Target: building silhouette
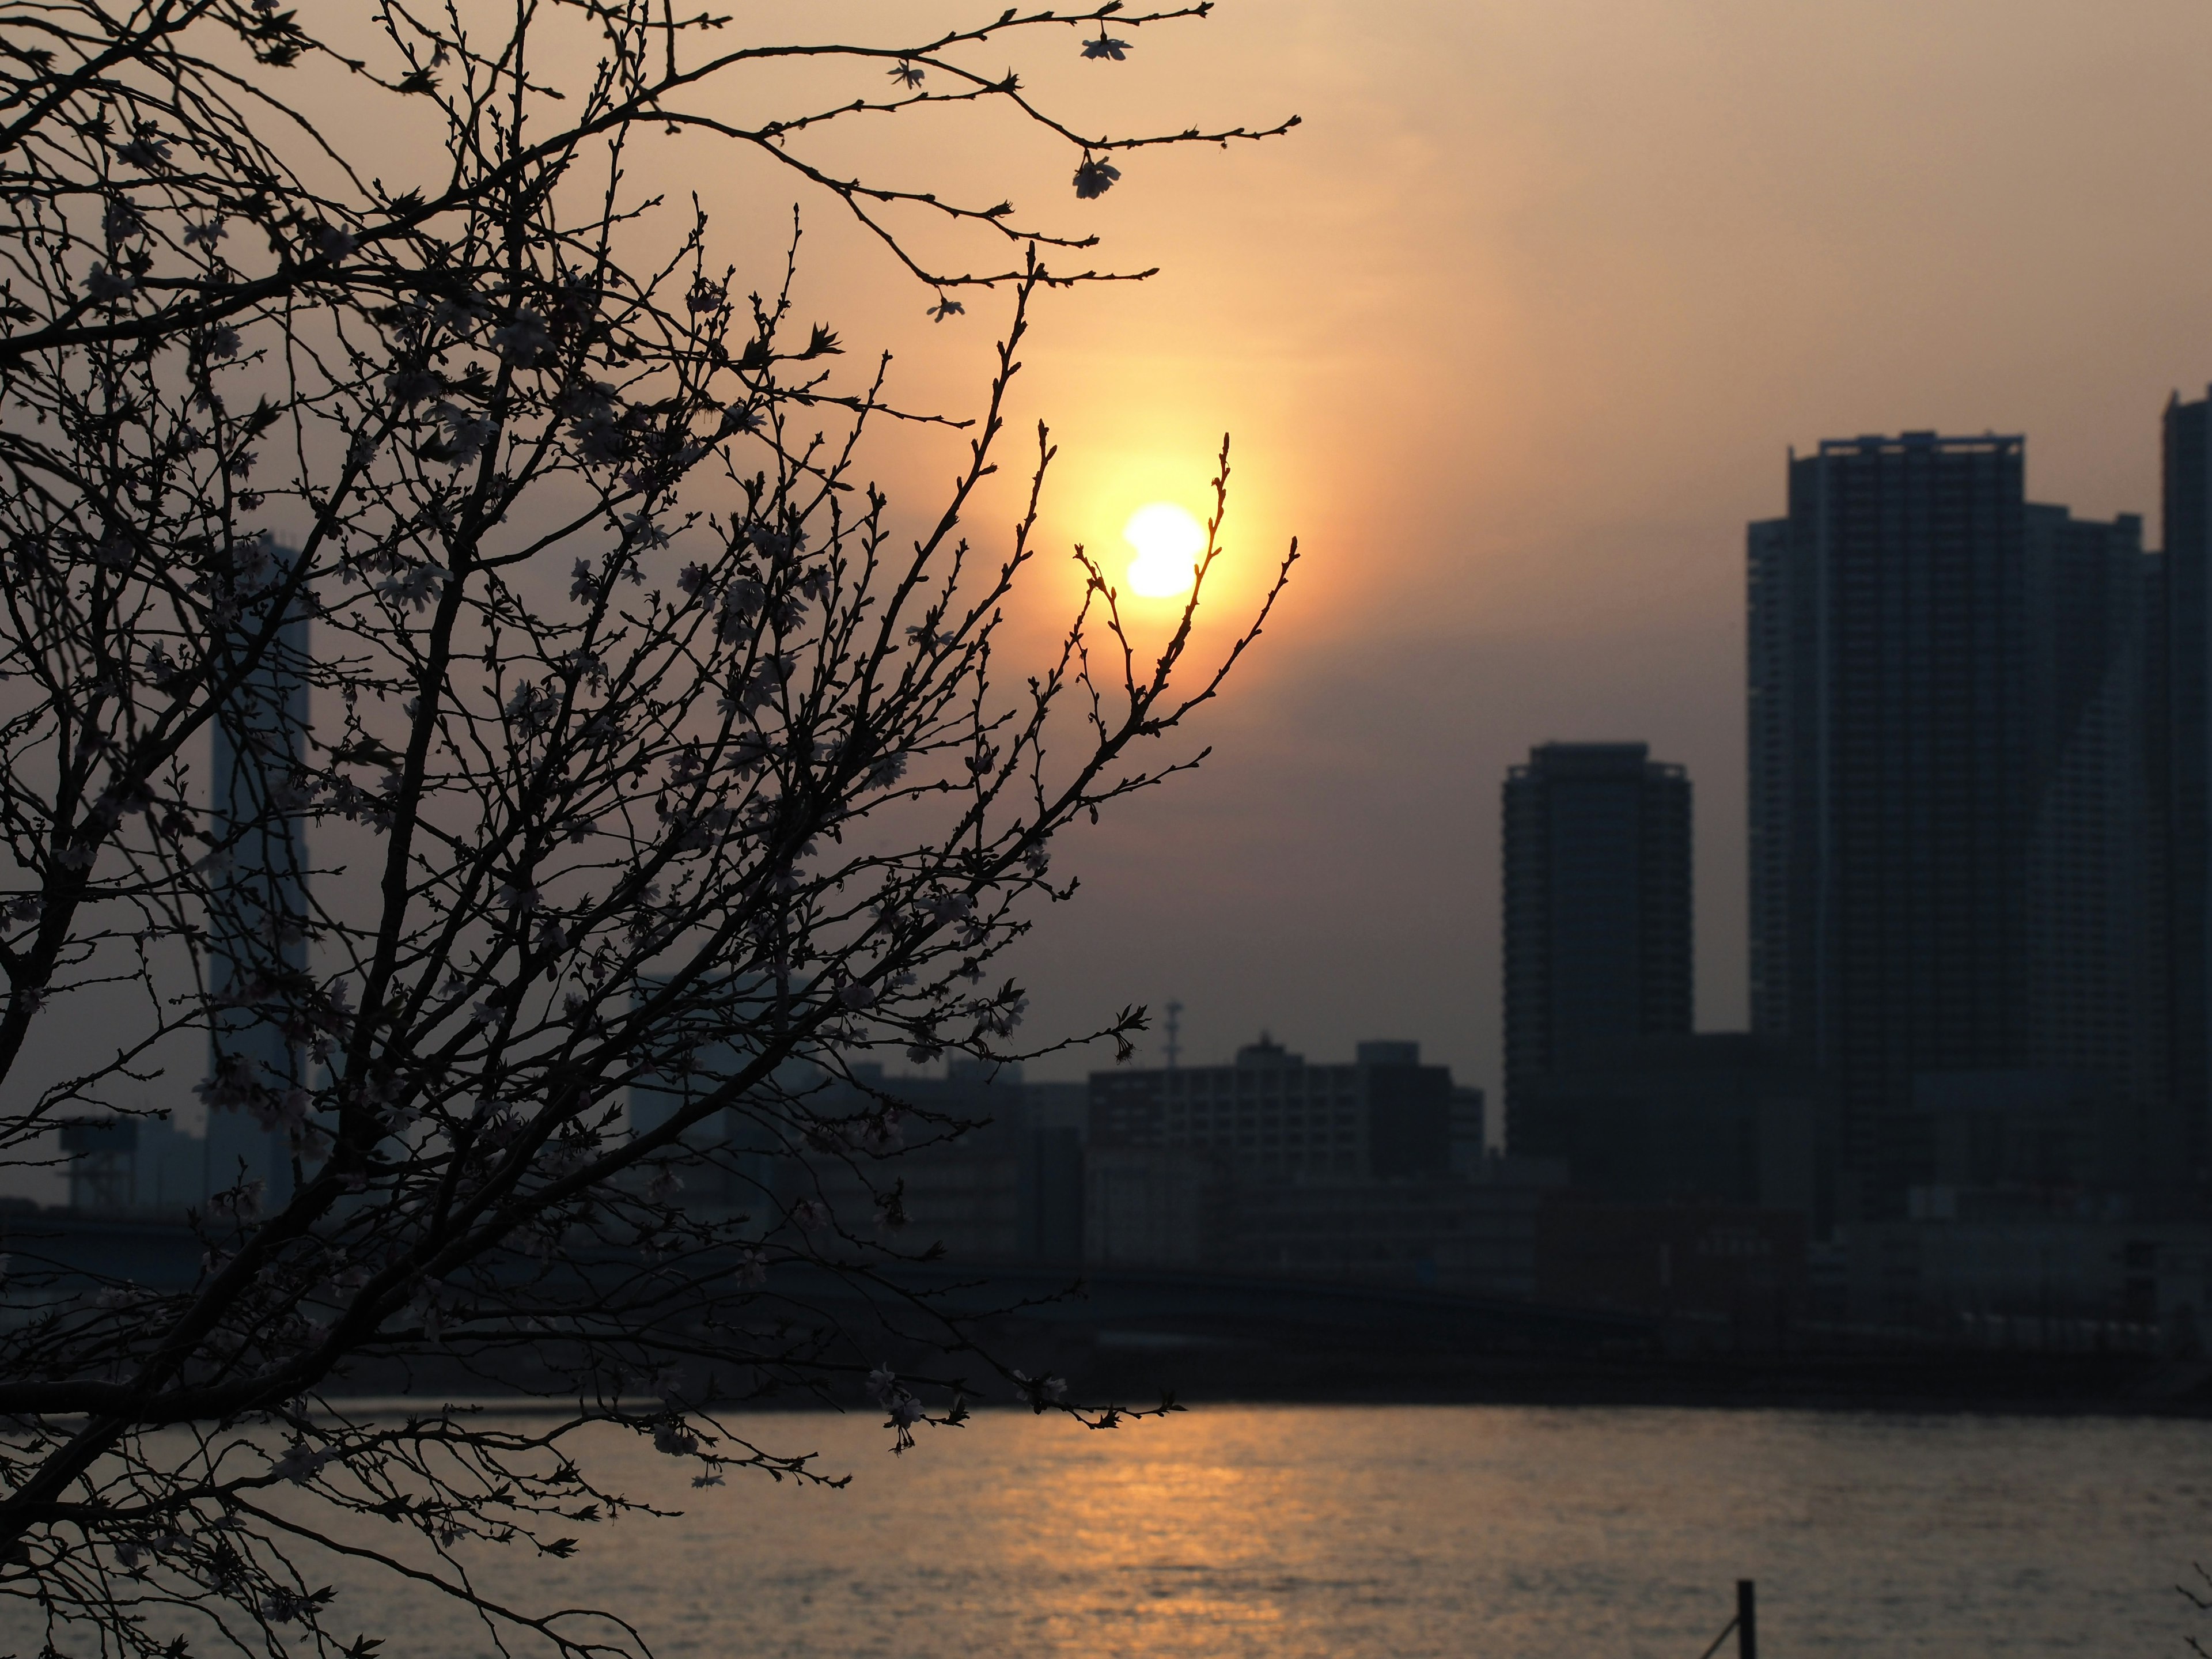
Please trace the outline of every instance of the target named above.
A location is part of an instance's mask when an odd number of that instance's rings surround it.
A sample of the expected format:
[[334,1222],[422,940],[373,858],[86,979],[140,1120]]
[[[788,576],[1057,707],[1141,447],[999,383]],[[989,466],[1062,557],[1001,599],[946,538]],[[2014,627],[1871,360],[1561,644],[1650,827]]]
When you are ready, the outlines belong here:
[[1519,1150],[1518,1101],[1531,1082],[1600,1050],[1639,1037],[1687,1034],[1693,1011],[1690,782],[1682,767],[1651,761],[1641,743],[1553,743],[1533,748],[1528,763],[1510,768],[1503,791],[1505,1104],[1508,1144]]
[[1789,516],[1749,527],[1748,730],[1753,1028],[1828,1078],[1834,1103],[1824,1207],[1846,1218],[1902,1214],[1910,1192],[1936,1175],[1935,1121],[1915,1103],[1915,1078],[1941,1072],[2094,1073],[2109,1086],[2062,1094],[2109,1101],[2097,1131],[2132,1166],[2163,1089],[2157,1005],[2155,860],[2148,859],[2152,781],[2145,738],[2153,702],[2145,647],[2150,570],[2136,517],[2093,523],[2024,499],[2024,439],[1916,433],[1827,441],[1789,464]]
[[2165,410],[2162,437],[2162,507],[2164,550],[2148,585],[2149,705],[2154,737],[2148,755],[2157,868],[2164,881],[2159,913],[2165,923],[2154,952],[2165,973],[2161,1056],[2167,1072],[2167,1109],[2158,1123],[2157,1150],[2197,1188],[2205,1186],[2212,1163],[2212,398],[2184,404],[2176,394]]
[[1351,1063],[1311,1064],[1263,1034],[1225,1064],[1092,1073],[1085,1151],[1084,1257],[1093,1261],[1393,1283],[1431,1288],[1533,1293],[1534,1218],[1553,1173],[1481,1152],[1481,1093],[1455,1085],[1448,1067],[1423,1064],[1416,1042],[1361,1041]]
[[296,614],[282,622],[271,647],[212,721],[213,827],[222,855],[210,888],[210,975],[217,1007],[210,1034],[211,1077],[231,1076],[254,1091],[262,1108],[210,1106],[204,1135],[203,1198],[245,1182],[259,1182],[261,1203],[272,1207],[289,1200],[293,1152],[289,1134],[266,1108],[307,1083],[305,1047],[287,1030],[283,1004],[307,973],[307,867],[303,830],[294,799],[307,718],[308,620]]
[[1089,1138],[1095,1146],[1188,1151],[1219,1158],[1240,1176],[1256,1180],[1388,1179],[1446,1176],[1453,1168],[1455,1092],[1449,1068],[1421,1064],[1418,1042],[1389,1041],[1360,1042],[1352,1064],[1312,1065],[1265,1036],[1239,1049],[1232,1064],[1093,1073],[1091,1078]]
[[1822,1114],[1822,1080],[1765,1040],[1741,1032],[1708,1032],[1640,1038],[1600,1047],[1524,1084],[1515,1110],[1514,1154],[1561,1163],[1570,1186],[1583,1200],[1616,1205],[1721,1204],[1796,1213],[1803,1225],[1826,1222],[1816,1202],[1815,1135]]

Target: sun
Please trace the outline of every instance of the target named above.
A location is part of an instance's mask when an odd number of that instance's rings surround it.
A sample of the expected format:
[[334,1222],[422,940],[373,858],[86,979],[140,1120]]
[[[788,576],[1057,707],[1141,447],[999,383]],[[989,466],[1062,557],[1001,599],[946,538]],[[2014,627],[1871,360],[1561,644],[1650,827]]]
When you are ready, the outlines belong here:
[[1197,558],[1207,544],[1205,528],[1185,509],[1173,503],[1156,502],[1139,509],[1127,521],[1121,534],[1136,552],[1126,573],[1129,589],[1140,597],[1161,599],[1176,597],[1189,590],[1194,584]]

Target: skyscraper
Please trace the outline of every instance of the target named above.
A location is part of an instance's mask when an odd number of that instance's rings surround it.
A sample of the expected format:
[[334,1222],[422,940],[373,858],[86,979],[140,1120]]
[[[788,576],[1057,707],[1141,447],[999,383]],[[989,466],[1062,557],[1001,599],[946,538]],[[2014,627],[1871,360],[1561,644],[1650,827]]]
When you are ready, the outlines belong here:
[[[290,1197],[292,1153],[289,1133],[273,1121],[270,1106],[307,1083],[305,1051],[286,1026],[282,1006],[307,968],[305,837],[291,803],[307,717],[308,621],[302,614],[285,619],[266,655],[213,721],[212,782],[215,830],[224,857],[210,885],[210,967],[219,1008],[210,1035],[211,1085],[231,1080],[229,1091],[208,1090],[204,1197],[233,1187],[241,1180],[261,1182],[262,1202],[273,1207]],[[251,1090],[257,1103],[218,1104],[226,1096]]]
[[2142,1103],[2151,1086],[2143,961],[2150,890],[2144,878],[2142,557],[2138,520],[2096,524],[2024,500],[2024,440],[2015,436],[1947,438],[1923,432],[1830,441],[1789,463],[1789,517],[1749,527],[1749,783],[1753,1028],[1830,1076],[1838,1111],[1827,1133],[1838,1211],[1845,1217],[1894,1214],[1933,1165],[1932,1127],[1912,1103],[1916,1074],[2040,1067],[2100,1073],[2118,1103]]
[[2028,504],[2024,520],[2028,609],[2029,777],[2027,889],[2029,1066],[2104,1081],[2109,1115],[2100,1162],[2140,1190],[2169,1178],[2152,1122],[2167,1093],[2163,1013],[2166,979],[2157,945],[2162,887],[2153,818],[2146,576],[2158,562],[2142,550],[2141,519],[2123,514],[2109,524],[2074,519],[2060,507]]
[[1645,744],[1553,744],[1533,748],[1528,763],[1510,769],[1503,793],[1506,1109],[1510,1145],[1516,1092],[1536,1078],[1624,1039],[1688,1032],[1693,1014],[1690,784],[1683,767],[1650,761]]
[[2169,1104],[2160,1127],[2164,1151],[2196,1188],[2204,1186],[2212,1162],[2212,398],[2184,404],[2177,396],[2168,402],[2163,422],[2162,507],[2164,552],[2149,587],[2150,696],[2155,736],[2149,757],[2159,868],[2164,878],[2164,937],[2159,941],[2166,989],[2163,1054],[2168,1071]]

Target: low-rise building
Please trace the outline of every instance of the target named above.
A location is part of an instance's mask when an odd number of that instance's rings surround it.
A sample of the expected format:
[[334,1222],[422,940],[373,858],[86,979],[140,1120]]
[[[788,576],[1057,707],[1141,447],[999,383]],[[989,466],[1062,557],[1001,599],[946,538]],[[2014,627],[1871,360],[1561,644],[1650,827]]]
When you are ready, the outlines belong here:
[[1455,1110],[1463,1115],[1448,1067],[1421,1065],[1417,1042],[1362,1042],[1351,1064],[1310,1065],[1263,1034],[1227,1065],[1093,1073],[1090,1085],[1090,1143],[1095,1147],[1156,1147],[1214,1153],[1241,1178],[1431,1178],[1449,1171],[1453,1155]]
[[1093,1073],[1086,1157],[1086,1253],[1091,1260],[1527,1296],[1534,1291],[1534,1223],[1542,1188],[1562,1178],[1558,1170],[1489,1155],[1481,1091],[1455,1086],[1448,1068],[1422,1064],[1418,1044],[1396,1040],[1359,1042],[1351,1063],[1312,1064],[1263,1035],[1225,1065]]

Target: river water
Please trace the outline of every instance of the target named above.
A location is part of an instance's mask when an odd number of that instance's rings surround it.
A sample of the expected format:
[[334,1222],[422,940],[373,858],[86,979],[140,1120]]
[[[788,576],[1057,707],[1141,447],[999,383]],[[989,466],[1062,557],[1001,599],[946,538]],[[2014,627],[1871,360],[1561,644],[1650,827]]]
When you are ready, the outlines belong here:
[[[787,1416],[750,1422],[763,1444],[817,1450],[857,1478],[842,1492],[778,1487],[761,1480],[681,1496],[687,1516],[589,1529],[578,1560],[513,1589],[526,1600],[609,1605],[632,1615],[664,1657],[952,1659],[986,1655],[1199,1656],[1260,1659],[1697,1659],[1731,1615],[1737,1577],[1758,1581],[1764,1659],[1837,1656],[2186,1656],[2189,1633],[2212,1640],[2212,1615],[2195,1615],[2174,1587],[2212,1559],[2212,1427],[2182,1422],[1911,1418],[1771,1413],[1454,1407],[1217,1407],[1093,1434],[1053,1419],[991,1412],[896,1459],[872,1420]],[[404,1614],[406,1659],[489,1652],[480,1632],[425,1607]],[[671,1464],[632,1443],[606,1448],[597,1467],[639,1495],[662,1489]]]

